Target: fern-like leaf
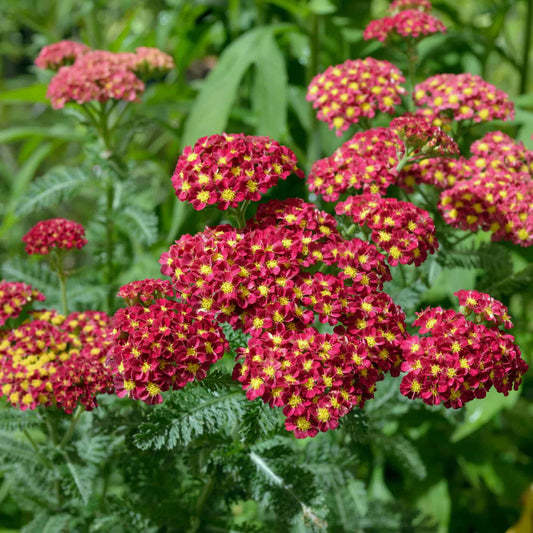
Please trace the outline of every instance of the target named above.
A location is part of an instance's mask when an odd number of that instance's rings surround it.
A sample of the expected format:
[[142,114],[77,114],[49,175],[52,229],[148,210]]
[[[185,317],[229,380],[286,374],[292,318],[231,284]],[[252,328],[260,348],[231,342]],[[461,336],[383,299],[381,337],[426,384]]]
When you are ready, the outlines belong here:
[[141,425],[138,432],[135,436],[135,444],[142,450],[150,449],[173,448],[179,444],[188,445],[192,440],[205,434],[211,434],[220,431],[229,431],[240,419],[244,412],[245,397],[241,390],[235,389],[220,391],[214,391],[201,387],[190,387],[186,393],[174,392],[169,395],[164,403],[154,408]]
[[133,206],[127,206],[118,214],[117,223],[121,229],[135,240],[138,240],[141,244],[150,245],[156,241],[158,236],[158,218],[153,212],[143,210]]
[[485,290],[493,297],[498,298],[511,295],[518,292],[530,292],[533,284],[533,265],[528,265],[527,267],[513,274],[503,277],[499,276],[499,280],[495,281],[488,285],[487,285]]
[[29,186],[28,190],[20,200],[16,208],[16,214],[20,216],[36,211],[36,210],[54,206],[72,197],[77,193],[88,183],[91,178],[90,174],[79,168],[56,167],[52,169]]

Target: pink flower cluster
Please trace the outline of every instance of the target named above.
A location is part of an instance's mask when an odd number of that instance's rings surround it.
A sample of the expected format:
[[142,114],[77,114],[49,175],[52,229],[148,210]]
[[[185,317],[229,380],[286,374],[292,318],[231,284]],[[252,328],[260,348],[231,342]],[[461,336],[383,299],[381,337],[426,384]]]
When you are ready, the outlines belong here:
[[48,69],[56,71],[63,66],[71,64],[80,56],[90,51],[90,47],[74,41],[64,40],[53,44],[43,47],[35,61],[35,65],[41,69]]
[[117,296],[125,300],[126,304],[130,306],[138,304],[145,305],[149,305],[162,298],[169,297],[174,297],[174,290],[171,283],[167,280],[155,279],[146,279],[131,282],[121,287]]
[[497,300],[491,297],[490,295],[473,290],[461,290],[454,293],[459,301],[460,306],[465,309],[461,311],[468,317],[472,313],[476,316],[479,321],[483,320],[487,322],[492,326],[497,326],[502,325],[507,329],[513,328],[513,324],[508,313],[507,307]]
[[[193,309],[215,322],[227,322],[235,329],[240,329],[257,339],[267,340],[281,336],[288,348],[309,335],[320,335],[310,329],[317,320],[332,325],[337,335],[349,338],[338,342],[356,344],[364,338],[369,365],[368,391],[358,393],[356,376],[351,376],[353,388],[348,388],[351,400],[346,405],[362,405],[364,399],[372,397],[374,390],[370,383],[383,378],[384,372],[399,371],[398,347],[404,337],[404,315],[382,290],[383,283],[391,278],[383,256],[373,246],[358,239],[346,241],[339,234],[333,217],[298,199],[273,201],[260,205],[255,218],[239,231],[225,225],[212,228],[193,236],[185,235],[161,256],[162,274],[171,276],[175,290]],[[299,428],[297,436],[311,435],[327,427],[319,424],[310,405],[303,416],[311,423],[307,430],[300,429],[307,424],[291,425],[297,419],[288,419],[287,429]],[[337,416],[344,414],[345,410],[336,411],[334,396],[326,396],[321,406],[331,410],[331,425]],[[239,368],[237,376],[248,390],[254,377]],[[326,274],[315,271],[320,264],[328,265],[334,273]],[[289,366],[281,368],[282,375],[289,373]],[[242,351],[243,364],[247,364],[248,356]],[[249,348],[258,346],[254,340]],[[278,378],[268,383],[274,386]]]
[[[100,50],[91,50],[85,47],[82,52],[78,53],[74,58],[73,64],[61,67],[49,84],[47,95],[55,109],[63,108],[68,101],[83,104],[93,101],[104,103],[111,99],[115,100],[138,101],[144,90],[144,84],[142,80],[165,73],[174,67],[172,58],[158,49],[142,47],[137,49],[136,53],[116,53]],[[38,59],[40,65],[50,54],[47,48],[56,47],[52,49],[64,54],[68,48],[63,42],[44,48]],[[56,65],[61,66],[57,61]]]
[[200,138],[193,147],[186,147],[183,154],[179,157],[172,179],[172,183],[180,200],[190,202],[195,209],[200,210],[215,203],[220,210],[237,207],[243,201],[256,201],[281,179],[285,179],[292,173],[303,178],[303,172],[296,167],[296,157],[291,150],[268,137],[248,136],[241,134],[223,134]]
[[74,248],[80,249],[88,242],[84,237],[85,231],[82,225],[73,221],[61,218],[42,220],[31,228],[27,234],[22,239],[26,245],[25,249],[28,254],[40,254],[45,255],[50,253],[54,249],[63,249],[68,250]]
[[38,406],[50,407],[55,406],[70,414],[78,404],[83,405],[87,411],[97,406],[96,395],[103,393],[109,393],[112,389],[111,377],[104,365],[106,345],[106,337],[109,320],[104,312],[88,311],[81,313],[72,313],[66,317],[51,311],[32,312],[31,319],[15,329],[9,331],[0,338],[0,378],[1,392],[10,404],[22,410],[34,409]]
[[390,128],[375,128],[357,133],[340,147],[329,157],[316,161],[313,165],[307,179],[309,190],[323,196],[325,201],[335,201],[343,192],[361,189],[366,192],[384,194],[389,186],[395,183],[398,177],[396,169],[398,162],[398,149],[401,145],[401,141],[395,133]]
[[399,138],[404,144],[406,150],[418,156],[426,154],[435,157],[443,157],[460,154],[458,144],[440,128],[433,125],[425,118],[418,116],[405,115],[391,120],[390,128]]
[[447,112],[451,113],[455,121],[471,119],[475,123],[492,120],[512,120],[514,116],[514,106],[508,95],[485,81],[479,76],[468,73],[460,74],[439,74],[431,77],[416,86],[414,92],[414,101],[417,106],[422,107],[427,106],[436,113]]
[[533,152],[526,150],[523,144],[515,141],[501,132],[491,132],[472,145],[473,156],[465,161],[459,161],[461,167],[453,174],[461,178],[453,186],[442,192],[439,207],[446,222],[454,227],[473,231],[482,230],[492,232],[492,240],[510,240],[514,243],[523,246],[530,246],[533,242],[533,180]]
[[378,195],[362,194],[363,195],[349,197],[345,202],[341,202],[336,205],[336,213],[349,215],[355,224],[365,225],[372,230],[371,238],[374,243],[388,254],[388,262],[393,266],[400,264],[414,264],[418,266],[426,260],[428,253],[433,254],[438,248],[434,224],[428,212],[410,203],[397,200],[393,198],[384,198]]
[[20,282],[13,282],[2,280],[0,283],[0,327],[4,325],[8,319],[16,319],[21,313],[25,307],[30,305],[33,301],[43,301],[46,299],[43,294],[28,284]]
[[394,15],[371,21],[365,29],[363,35],[365,40],[376,39],[382,42],[393,40],[395,37],[420,39],[438,33],[446,33],[446,28],[442,22],[425,11],[415,10],[403,10]]
[[426,12],[430,12],[432,9],[431,3],[427,0],[394,0],[390,5],[388,9],[388,13],[393,15],[398,12],[406,10],[417,10]]
[[517,389],[528,366],[521,357],[521,353],[512,336],[501,332],[497,327],[489,327],[468,321],[464,315],[438,307],[427,309],[419,313],[414,325],[420,328],[420,334],[430,334],[422,337],[413,336],[405,341],[403,345],[405,361],[402,365],[402,371],[407,372],[403,378],[400,387],[402,394],[412,399],[420,398],[429,405],[442,403],[447,408],[460,408],[467,402],[477,398],[483,398],[493,385],[497,391],[506,395],[512,390]]
[[116,392],[119,397],[128,396],[136,400],[141,400],[149,404],[161,403],[163,399],[161,393],[170,389],[181,389],[189,382],[205,378],[209,367],[223,355],[228,345],[221,328],[200,314],[196,314],[189,305],[166,299],[159,299],[146,307],[139,304],[118,310],[113,319],[113,329],[110,335],[108,366],[112,369]]
[[358,122],[362,118],[373,118],[378,111],[393,113],[394,107],[401,102],[401,95],[405,93],[405,89],[401,85],[405,80],[400,71],[391,63],[369,57],[365,59],[347,60],[342,64],[328,67],[325,72],[314,77],[309,86],[306,99],[313,102],[313,107],[318,110],[317,118],[327,123],[331,129],[335,127],[337,135],[341,135],[350,125]]
[[461,156],[457,159],[441,158],[443,157],[423,159],[405,168],[402,172],[398,185],[411,193],[414,189],[414,185],[423,183],[434,186],[439,189],[446,189],[452,187],[456,182],[471,178],[473,170],[468,159]]

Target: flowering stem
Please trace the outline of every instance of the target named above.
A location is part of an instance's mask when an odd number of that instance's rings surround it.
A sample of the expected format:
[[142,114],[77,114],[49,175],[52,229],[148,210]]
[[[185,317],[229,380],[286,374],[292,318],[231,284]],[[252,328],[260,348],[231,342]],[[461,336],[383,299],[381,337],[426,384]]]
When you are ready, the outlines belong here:
[[241,202],[237,208],[231,208],[231,214],[236,220],[237,229],[243,229],[246,224],[246,211],[248,206],[250,202],[249,200],[244,200],[246,201]]
[[409,90],[410,94],[408,100],[408,110],[412,112],[414,111],[414,90],[416,83],[416,66],[418,59],[416,51],[416,45],[414,39],[408,39],[407,44],[407,52],[408,74],[408,78]]
[[405,166],[407,164],[410,162],[412,151],[406,148],[406,150],[402,158],[398,163],[396,170],[399,173]]
[[75,427],[81,416],[85,411],[82,405],[78,405],[73,415],[68,429],[64,436],[59,444],[59,447],[62,448],[69,442],[74,432]]
[[64,270],[63,261],[65,251],[61,249],[54,249],[51,259],[51,269],[57,273],[59,281],[61,301],[63,314],[66,316],[69,314],[68,305],[67,293],[66,286],[66,280],[67,276]]
[[[311,14],[308,34],[309,42],[310,58],[307,71],[307,86],[311,82],[312,78],[317,74],[319,67],[320,32],[319,15],[315,14]],[[307,156],[307,172],[311,169],[312,164],[320,158],[322,153],[321,138],[318,122],[315,111],[312,106],[309,106],[310,112],[310,131],[308,131]]]

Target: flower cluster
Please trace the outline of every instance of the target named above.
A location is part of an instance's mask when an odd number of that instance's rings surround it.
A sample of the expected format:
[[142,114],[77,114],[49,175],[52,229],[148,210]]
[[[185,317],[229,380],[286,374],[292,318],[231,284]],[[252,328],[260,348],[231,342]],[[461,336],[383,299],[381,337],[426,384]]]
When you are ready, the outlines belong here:
[[43,47],[35,61],[35,65],[41,69],[48,69],[56,71],[63,66],[71,64],[80,56],[90,51],[89,47],[83,44],[74,41],[64,40],[53,44]]
[[8,331],[0,341],[0,377],[1,393],[11,405],[16,406],[22,410],[33,409],[40,405],[46,407],[55,406],[70,414],[79,403],[89,410],[97,406],[96,395],[112,391],[111,377],[104,365],[106,345],[106,337],[109,320],[106,314],[102,312],[89,311],[82,313],[72,313],[66,317],[51,311],[32,312],[31,319],[15,329]]
[[134,55],[135,59],[132,67],[135,73],[142,79],[149,79],[153,77],[163,75],[176,67],[172,58],[172,57],[156,48],[144,47],[137,47]]
[[7,320],[17,318],[26,306],[30,305],[34,301],[43,301],[46,299],[43,294],[28,284],[20,282],[11,282],[3,280],[0,283],[0,327],[4,325]]
[[49,84],[47,95],[51,101],[53,109],[59,109],[69,102],[75,102],[79,104],[84,104],[94,100],[103,103],[111,99],[115,100],[138,101],[144,90],[144,84],[132,71],[130,54],[116,54],[104,51],[91,51],[81,56],[70,66],[61,67]]
[[200,314],[196,314],[190,306],[171,300],[159,299],[147,307],[136,305],[121,309],[114,315],[112,332],[109,337],[110,341],[108,363],[113,372],[115,389],[119,397],[127,396],[151,404],[163,402],[161,392],[171,389],[180,389],[193,380],[200,380],[205,377],[210,366],[222,356],[228,345],[221,328]]
[[456,142],[450,137],[440,128],[433,125],[425,118],[418,116],[405,115],[391,120],[390,128],[399,138],[404,144],[406,152],[419,156],[424,155],[435,157],[444,157],[454,155],[459,155],[459,148]]
[[87,103],[91,101],[106,102],[111,99],[116,100],[137,101],[144,90],[143,81],[166,73],[175,66],[170,56],[155,48],[140,47],[133,53],[116,53],[100,50],[92,50],[84,45],[63,41],[44,48],[37,59],[36,65],[59,70],[49,84],[47,95],[55,109],[63,108],[67,102]]
[[[509,240],[522,246],[528,246],[533,243],[533,152],[527,150],[522,143],[513,140],[502,132],[490,132],[471,146],[472,155],[470,159],[458,161],[459,166],[448,173],[443,172],[444,179],[451,177],[460,178],[454,185],[442,192],[439,207],[447,223],[455,227],[473,231],[482,230],[492,232],[492,240]],[[431,170],[435,165],[431,162],[428,166]]]
[[402,172],[398,184],[408,192],[412,192],[415,184],[425,184],[432,185],[439,189],[446,189],[451,187],[458,181],[469,179],[472,177],[473,170],[468,159],[461,156],[457,159],[441,158],[443,157],[423,159],[405,168]]
[[162,298],[174,296],[174,291],[172,285],[168,280],[154,279],[145,279],[143,280],[133,281],[121,287],[117,295],[119,297],[124,299],[128,306],[139,304],[149,305]]
[[267,137],[249,136],[242,134],[223,134],[200,138],[193,147],[186,147],[183,154],[179,157],[172,179],[172,183],[180,200],[190,202],[195,209],[200,210],[215,203],[220,210],[237,207],[242,201],[256,201],[281,179],[286,179],[292,172],[303,178],[303,172],[296,167],[296,157],[291,150]]
[[371,21],[365,29],[363,35],[365,40],[376,39],[382,42],[393,40],[395,37],[419,39],[433,34],[446,32],[446,28],[442,22],[425,11],[415,10],[403,10],[390,17],[386,17]]
[[[185,235],[160,258],[162,274],[171,276],[175,290],[194,311],[199,312],[214,322],[225,322],[261,341],[282,336],[288,348],[306,336],[313,335],[312,325],[317,321],[328,324],[335,328],[335,334],[347,338],[343,345],[364,340],[369,379],[358,389],[356,375],[349,377],[354,388],[349,388],[352,400],[345,405],[361,405],[374,394],[373,383],[383,378],[384,372],[399,372],[399,346],[405,335],[403,313],[382,290],[384,282],[392,279],[384,258],[374,246],[359,239],[344,241],[337,230],[334,218],[299,199],[281,200],[260,205],[255,218],[239,231],[225,225],[212,228],[193,236]],[[316,418],[304,434],[300,430],[299,437],[335,426],[319,425]],[[337,411],[334,401],[331,405],[331,424],[346,411]],[[237,375],[245,388],[249,387],[248,374],[239,370]],[[324,274],[315,270],[322,264],[329,266],[334,274]],[[322,401],[325,410],[332,397],[326,395]],[[285,366],[280,370],[284,376],[289,368]],[[260,346],[252,340],[250,346]],[[242,352],[245,362],[249,356]],[[313,416],[309,406],[308,416]]]
[[389,5],[388,12],[389,14],[393,15],[398,12],[406,10],[417,10],[426,12],[430,12],[432,9],[431,3],[427,0],[395,0]]
[[74,248],[80,249],[88,242],[84,237],[85,231],[82,225],[73,221],[61,218],[44,220],[39,222],[29,230],[22,240],[26,245],[25,249],[28,254],[38,254],[47,255],[54,249],[63,249],[68,250]]
[[393,266],[399,264],[414,264],[418,266],[426,260],[428,253],[433,254],[438,248],[438,242],[435,235],[435,226],[428,212],[410,203],[397,200],[393,198],[384,198],[377,195],[367,194],[349,197],[345,202],[341,202],[336,205],[336,213],[349,215],[357,225],[365,225],[372,230],[371,239],[388,254],[388,262]]
[[469,119],[475,122],[479,122],[499,119],[504,120],[512,120],[514,116],[514,106],[507,94],[485,81],[479,76],[468,73],[460,74],[441,74],[433,76],[416,86],[414,92],[414,100],[416,105],[420,107],[426,106],[438,113],[446,111],[452,114],[454,120],[459,121]]
[[250,339],[247,348],[237,349],[239,363],[234,367],[234,378],[241,382],[249,401],[259,397],[272,407],[282,407],[287,431],[293,431],[297,438],[314,436],[320,431],[336,428],[340,418],[350,411],[368,395],[372,394],[379,377],[377,369],[373,367],[365,341],[334,334],[320,334],[311,327],[297,333],[287,331],[277,334],[264,333],[261,337]]
[[309,190],[323,196],[325,201],[334,201],[338,199],[339,195],[347,191],[362,189],[367,192],[384,194],[389,186],[397,182],[398,174],[396,170],[398,163],[398,148],[402,144],[397,135],[389,128],[375,128],[357,133],[340,147],[329,157],[316,161],[313,165],[307,179]]
[[454,293],[458,300],[464,314],[468,316],[472,313],[476,316],[479,321],[483,320],[494,326],[503,325],[507,330],[513,327],[508,311],[507,307],[497,300],[491,297],[490,295],[473,290],[461,290]]
[[517,389],[528,366],[520,356],[520,351],[511,335],[504,334],[496,327],[489,327],[468,321],[464,315],[438,307],[427,309],[419,313],[414,325],[420,328],[420,334],[430,334],[422,337],[414,336],[406,340],[403,345],[405,361],[402,365],[402,370],[408,373],[403,377],[400,387],[402,394],[412,399],[420,398],[429,405],[442,403],[447,408],[460,408],[467,402],[477,398],[483,398],[493,385],[497,391],[506,395],[513,389]]
[[318,109],[317,117],[329,125],[330,129],[335,128],[337,135],[341,135],[350,125],[358,122],[362,118],[373,118],[378,110],[384,112],[390,113],[394,112],[394,107],[400,103],[400,96],[406,92],[401,85],[405,80],[400,71],[391,63],[369,57],[365,59],[348,60],[339,65],[328,67],[325,72],[314,77],[309,86],[307,94],[307,100],[312,101],[314,109]]

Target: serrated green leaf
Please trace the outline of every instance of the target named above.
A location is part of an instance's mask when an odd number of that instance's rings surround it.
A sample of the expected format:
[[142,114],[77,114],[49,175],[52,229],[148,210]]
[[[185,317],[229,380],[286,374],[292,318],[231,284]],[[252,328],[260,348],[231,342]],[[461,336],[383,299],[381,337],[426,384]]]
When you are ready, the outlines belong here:
[[33,212],[38,209],[41,209],[56,205],[70,198],[92,179],[88,173],[78,168],[56,167],[51,170],[31,184],[28,190],[19,201],[16,207],[16,214],[20,216]]
[[127,206],[123,211],[119,213],[118,220],[119,225],[121,224],[127,229],[127,233],[134,239],[143,244],[149,245],[154,243],[157,239],[158,235],[158,219],[156,214],[151,211],[146,211],[133,206]]

